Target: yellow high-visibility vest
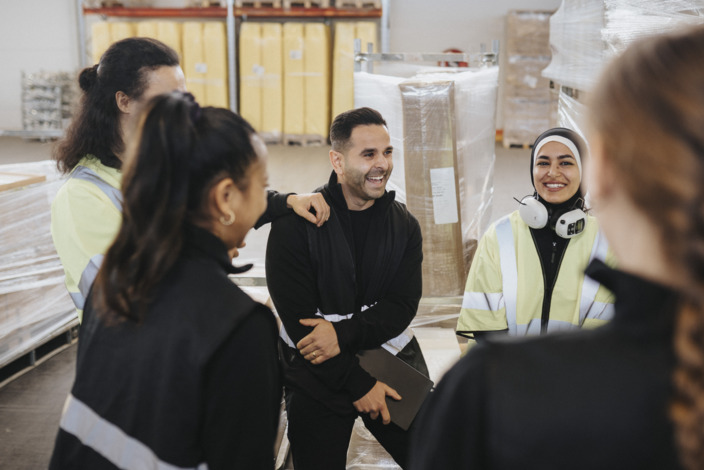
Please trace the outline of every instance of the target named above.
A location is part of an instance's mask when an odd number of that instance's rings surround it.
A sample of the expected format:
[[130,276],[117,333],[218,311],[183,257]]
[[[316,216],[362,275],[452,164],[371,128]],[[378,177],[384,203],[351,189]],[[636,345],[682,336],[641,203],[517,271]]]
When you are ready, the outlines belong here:
[[104,166],[95,156],[89,155],[83,158],[70,174],[68,179],[59,190],[52,204],[51,231],[55,247],[64,268],[66,286],[77,310],[79,320],[81,320],[84,303],[102,261],[103,256],[113,241],[119,229],[122,219],[121,171]]
[[[458,332],[468,334],[491,331],[508,330],[508,335],[521,336],[540,333],[545,290],[541,262],[529,228],[516,211],[492,224],[480,241],[468,277],[457,327]],[[604,236],[599,232],[597,220],[589,215],[584,232],[570,240],[565,251],[553,289],[549,313],[548,332],[570,329],[595,327],[606,323],[613,315],[613,294],[596,282],[585,276],[584,271],[592,259],[598,258],[613,266],[614,260]]]

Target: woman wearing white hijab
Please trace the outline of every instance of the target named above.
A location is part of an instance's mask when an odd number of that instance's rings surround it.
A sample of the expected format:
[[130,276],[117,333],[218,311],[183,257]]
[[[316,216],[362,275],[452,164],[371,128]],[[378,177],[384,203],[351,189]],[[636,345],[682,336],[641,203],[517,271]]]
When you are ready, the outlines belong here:
[[458,334],[476,340],[489,333],[503,331],[515,337],[576,328],[598,326],[608,321],[613,311],[612,294],[584,275],[584,270],[593,258],[607,259],[608,244],[599,232],[596,220],[588,215],[580,187],[582,172],[582,161],[586,154],[586,144],[576,132],[565,128],[554,128],[543,133],[536,139],[531,156],[531,178],[535,191],[533,195],[523,198],[519,209],[498,221],[489,228],[480,241],[469,273],[457,329]]

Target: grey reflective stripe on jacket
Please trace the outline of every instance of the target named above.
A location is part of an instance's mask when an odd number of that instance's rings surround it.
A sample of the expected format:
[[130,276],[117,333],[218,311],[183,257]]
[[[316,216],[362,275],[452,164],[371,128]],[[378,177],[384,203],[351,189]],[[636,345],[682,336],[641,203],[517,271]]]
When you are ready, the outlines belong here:
[[[396,337],[381,345],[385,349],[394,355],[397,355],[411,340],[414,336],[413,330],[409,327]],[[346,315],[332,314],[324,314],[318,310],[315,315],[333,323],[350,319],[355,315],[352,313]],[[295,344],[287,333],[283,324],[281,324],[280,332],[280,336],[289,347],[297,349]],[[364,311],[369,308],[369,306],[363,306],[360,311]]]
[[96,277],[103,260],[104,256],[103,254],[97,254],[90,259],[88,264],[82,273],[78,286],[79,292],[75,293],[69,293],[77,309],[84,310],[85,300]]
[[[126,470],[140,470],[144,469],[165,470],[186,470],[186,467],[180,467],[161,461],[148,446],[123,432],[120,428],[101,417],[85,404],[70,394],[65,402],[60,428],[80,440],[83,445],[95,451],[118,468]],[[207,463],[202,463],[195,467],[187,467],[194,470],[208,470]]]
[[[517,321],[517,307],[518,275],[515,244],[512,226],[508,216],[496,223],[496,231],[498,243],[502,278],[502,284],[509,335],[521,336],[540,333],[541,319],[533,319],[526,325],[519,325]],[[569,329],[582,325],[587,318],[593,319],[608,320],[613,316],[613,305],[595,301],[596,295],[600,285],[585,275],[583,280],[579,314],[580,324],[576,325],[564,321],[548,320],[548,331],[552,332]],[[598,231],[592,247],[589,261],[597,258],[605,260],[608,249],[608,242]]]
[[110,185],[92,170],[79,164],[71,174],[70,178],[75,178],[81,180],[90,182],[96,185],[111,201],[117,208],[118,210],[122,211],[122,194],[120,190]]
[[[78,165],[71,174],[70,178],[73,178],[89,182],[95,185],[106,195],[119,211],[122,211],[122,192],[109,184],[96,173],[92,170],[82,165]],[[103,254],[97,254],[92,257],[82,273],[78,286],[80,292],[74,292],[70,293],[71,299],[78,310],[83,310],[85,305],[85,301],[96,276],[104,256]]]

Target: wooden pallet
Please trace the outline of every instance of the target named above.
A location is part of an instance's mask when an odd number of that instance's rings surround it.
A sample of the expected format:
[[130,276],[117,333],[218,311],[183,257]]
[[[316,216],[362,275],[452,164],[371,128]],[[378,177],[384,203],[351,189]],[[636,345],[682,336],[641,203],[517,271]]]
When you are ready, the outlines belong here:
[[528,149],[532,148],[533,144],[531,141],[531,143],[517,142],[512,142],[505,139],[503,141],[503,147],[506,148],[524,149]]
[[329,8],[330,4],[330,0],[283,0],[284,8],[289,10],[291,7],[312,8]]
[[314,146],[322,146],[327,144],[327,138],[323,136],[319,135],[303,134],[305,135],[284,134],[283,139],[283,143],[287,145]]
[[359,9],[368,8],[372,8],[381,9],[381,0],[336,0],[336,8],[355,8]]
[[282,144],[282,134],[279,132],[258,132],[257,134],[262,140],[262,141],[268,145],[271,144]]
[[257,8],[266,7],[277,8],[281,8],[281,0],[235,0],[235,7],[241,8],[244,7],[252,7]]

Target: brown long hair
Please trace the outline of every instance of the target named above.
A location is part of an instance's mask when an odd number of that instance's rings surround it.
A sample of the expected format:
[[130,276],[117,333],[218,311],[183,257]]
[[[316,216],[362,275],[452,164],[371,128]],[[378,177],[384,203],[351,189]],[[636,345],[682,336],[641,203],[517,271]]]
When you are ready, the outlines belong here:
[[110,320],[130,319],[139,322],[155,288],[180,256],[186,223],[207,220],[207,203],[209,190],[223,178],[230,177],[241,190],[245,191],[248,186],[249,168],[259,159],[251,140],[255,131],[244,119],[228,110],[219,108],[200,108],[189,93],[173,92],[153,99],[148,105],[142,120],[135,143],[128,149],[123,184],[123,221],[115,240],[106,253],[94,285],[92,305]]
[[704,469],[704,59],[704,28],[699,27],[685,32],[661,36],[642,41],[631,47],[608,68],[592,98],[591,119],[594,129],[603,141],[605,153],[618,173],[619,183],[624,186],[631,199],[659,230],[665,254],[680,278],[672,280],[681,294],[675,322],[674,350],[677,362],[672,378],[674,391],[669,413],[675,426],[676,442],[682,464],[688,469]]
[[122,139],[119,119],[120,113],[114,95],[120,90],[133,99],[139,99],[147,88],[147,73],[161,66],[178,66],[179,62],[177,53],[168,46],[154,39],[146,38],[127,38],[111,45],[101,58],[99,63],[82,70],[79,76],[79,83],[82,93],[80,104],[77,112],[63,139],[55,147],[53,156],[60,171],[66,173],[71,171],[85,155],[90,154],[98,158],[104,165],[114,168],[121,168],[121,162],[115,155],[124,152],[124,143]]

